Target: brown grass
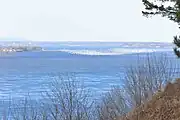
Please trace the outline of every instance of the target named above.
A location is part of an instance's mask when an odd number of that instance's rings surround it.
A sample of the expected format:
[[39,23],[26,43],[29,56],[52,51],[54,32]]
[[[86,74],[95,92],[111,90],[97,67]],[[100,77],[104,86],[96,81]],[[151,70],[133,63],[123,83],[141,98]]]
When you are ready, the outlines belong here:
[[141,105],[140,107],[136,108],[131,112],[124,116],[118,119],[121,120],[180,120],[180,79],[177,79],[174,83],[170,83],[170,81],[166,86],[163,91],[160,91],[153,96],[151,100],[146,103]]

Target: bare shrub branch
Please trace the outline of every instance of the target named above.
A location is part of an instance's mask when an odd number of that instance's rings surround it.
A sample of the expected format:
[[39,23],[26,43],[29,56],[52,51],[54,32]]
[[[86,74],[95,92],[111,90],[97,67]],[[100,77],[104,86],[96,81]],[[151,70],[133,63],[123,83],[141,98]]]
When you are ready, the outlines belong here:
[[129,111],[128,101],[126,101],[126,97],[123,90],[118,87],[113,87],[110,92],[106,93],[100,102],[100,105],[97,106],[97,112],[98,120],[114,120],[119,116],[123,115]]
[[174,64],[172,60],[168,59],[167,55],[165,54],[155,55],[157,54],[148,54],[145,56],[137,56],[137,59],[133,63],[127,70],[125,74],[125,77],[121,83],[120,87],[114,87],[111,91],[104,95],[104,96],[97,107],[97,115],[99,120],[114,120],[120,116],[124,116],[125,114],[134,108],[137,107],[147,101],[151,99],[152,95],[158,90],[162,90],[164,85],[166,85],[168,81],[172,81],[174,78],[179,69],[176,68],[180,68]]
[[78,82],[74,77],[68,75],[67,77],[60,76],[56,79],[55,80],[52,84],[49,92],[46,94],[49,101],[50,101],[49,106],[50,115],[52,120],[89,120],[90,118],[90,114],[92,103],[89,99],[89,94],[87,90],[85,89],[84,88],[82,83],[81,85],[79,80]]
[[167,84],[168,81],[172,81],[175,75],[177,66],[176,66],[171,63],[173,62],[168,59],[166,54],[157,55],[153,54],[147,54],[145,58],[138,58],[138,60],[136,66],[131,66],[131,67],[127,69],[126,76],[123,82],[124,83],[123,88],[125,89],[126,93],[129,97],[132,107],[138,106],[140,105],[151,98],[154,93],[155,92],[162,89],[165,84]]

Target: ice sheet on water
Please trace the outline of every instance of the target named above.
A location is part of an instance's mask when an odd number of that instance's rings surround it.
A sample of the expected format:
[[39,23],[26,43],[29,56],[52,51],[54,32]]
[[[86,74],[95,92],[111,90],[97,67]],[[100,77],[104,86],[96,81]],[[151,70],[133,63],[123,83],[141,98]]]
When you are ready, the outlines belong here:
[[114,49],[102,50],[87,50],[85,49],[79,50],[63,49],[58,51],[65,52],[72,54],[83,55],[121,55],[125,54],[140,53],[145,53],[152,52],[167,51],[171,51],[171,49],[148,49],[142,48],[138,49],[134,49],[118,48],[112,48]]

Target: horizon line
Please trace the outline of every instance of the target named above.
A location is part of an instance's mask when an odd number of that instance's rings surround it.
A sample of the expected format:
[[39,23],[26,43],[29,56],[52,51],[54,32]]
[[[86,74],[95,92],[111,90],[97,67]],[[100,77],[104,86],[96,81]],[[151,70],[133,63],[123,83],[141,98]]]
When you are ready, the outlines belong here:
[[133,40],[123,40],[125,41],[117,40],[43,40],[45,41],[41,40],[35,40],[21,39],[7,39],[7,38],[3,40],[3,39],[0,38],[0,42],[108,42],[106,43],[111,42],[133,42],[131,43],[141,42],[145,43],[146,41],[146,43],[150,42],[157,43],[174,43],[171,41],[160,41],[154,40],[150,41],[150,40],[145,41],[141,41],[135,40],[137,41]]
[[170,41],[129,41],[125,40],[127,41],[123,40],[125,41],[115,40],[83,40],[85,41],[79,40],[44,40],[46,41],[40,40],[28,40],[26,41],[37,42],[133,42],[131,43],[135,42],[133,43],[138,42],[154,42],[159,43],[157,42],[162,43],[173,43]]

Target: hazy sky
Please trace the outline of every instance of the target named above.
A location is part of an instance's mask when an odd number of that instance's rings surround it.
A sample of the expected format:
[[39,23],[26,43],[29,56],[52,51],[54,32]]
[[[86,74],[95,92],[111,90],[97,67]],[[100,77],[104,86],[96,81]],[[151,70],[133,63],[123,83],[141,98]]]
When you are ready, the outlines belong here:
[[141,11],[143,7],[141,0],[82,0],[0,0],[0,39],[5,38],[17,38],[38,41],[55,41],[59,40],[68,41],[76,40],[81,41],[101,40],[108,41],[144,41],[142,42],[151,41],[166,41],[164,42],[172,41],[174,35],[176,35],[179,31],[177,25],[167,20],[160,17],[153,17],[152,19],[148,19],[142,16]]

